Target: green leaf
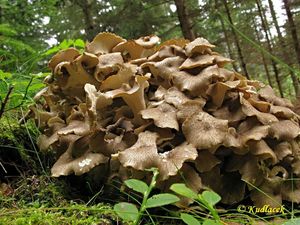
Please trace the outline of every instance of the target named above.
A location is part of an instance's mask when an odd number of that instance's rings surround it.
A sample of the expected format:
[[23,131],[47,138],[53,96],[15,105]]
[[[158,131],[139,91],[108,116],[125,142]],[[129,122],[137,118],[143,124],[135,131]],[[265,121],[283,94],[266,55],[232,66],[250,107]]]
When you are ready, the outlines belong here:
[[221,197],[216,193],[212,191],[205,191],[199,196],[201,196],[203,200],[204,200],[211,206],[213,206],[218,203],[221,199]]
[[174,184],[169,188],[173,191],[178,194],[191,199],[197,199],[198,197],[196,193],[185,185],[186,184],[181,183],[178,183]]
[[204,221],[202,225],[223,225],[221,222],[209,219],[208,219],[204,220]]
[[51,48],[46,51],[43,55],[47,56],[48,55],[58,52],[60,49],[58,46],[55,46]]
[[148,208],[158,207],[174,203],[180,200],[178,197],[172,194],[166,193],[162,193],[164,194],[158,194],[153,196],[147,200],[145,207]]
[[12,77],[12,74],[8,72],[3,72],[5,71],[0,70],[0,80],[4,80]]
[[293,218],[295,219],[291,219],[283,223],[282,225],[296,225],[300,224],[300,218]]
[[181,213],[180,216],[183,221],[188,225],[200,225],[200,223],[196,218],[191,215],[185,213]]
[[122,202],[120,203],[119,203],[114,206],[114,210],[120,218],[121,217],[123,220],[128,221],[135,221],[137,219],[138,215],[138,210],[136,206],[130,203]]
[[45,87],[45,84],[43,83],[37,83],[30,85],[30,86],[28,90],[32,92],[35,91],[37,91]]
[[76,39],[74,43],[75,46],[78,47],[84,48],[85,46],[85,44],[83,40],[81,39]]
[[70,39],[65,39],[59,44],[59,48],[63,50],[69,48],[72,44],[73,46],[74,41]]
[[144,182],[136,179],[128,179],[130,180],[126,180],[125,183],[126,186],[140,193],[144,194],[146,193],[148,189],[148,185]]

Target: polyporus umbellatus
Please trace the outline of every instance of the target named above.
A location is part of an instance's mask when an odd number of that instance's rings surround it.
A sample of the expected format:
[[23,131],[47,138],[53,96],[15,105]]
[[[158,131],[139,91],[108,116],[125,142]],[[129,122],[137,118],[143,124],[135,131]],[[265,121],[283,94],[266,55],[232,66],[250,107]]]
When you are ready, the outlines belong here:
[[[300,203],[300,183],[295,179],[291,185],[291,178],[300,178],[299,116],[291,110],[292,105],[288,100],[277,97],[272,89],[257,81],[248,80],[236,72],[223,67],[232,61],[212,51],[213,45],[203,38],[198,38],[191,42],[184,40],[172,40],[159,44],[159,38],[153,35],[129,41],[110,33],[99,33],[92,42],[87,44],[84,53],[72,48],[56,53],[48,64],[53,74],[46,79],[47,87],[36,95],[37,104],[31,109],[42,132],[38,142],[41,150],[49,150],[57,152],[58,158],[51,171],[54,177],[72,174],[79,175],[86,173],[98,165],[106,165],[106,177],[119,176],[122,180],[131,177],[147,180],[144,170],[156,166],[159,170],[158,187],[166,192],[172,183],[184,180],[190,188],[198,192],[208,187],[219,193],[223,203],[232,204],[244,199],[247,190],[256,206],[261,206],[267,203],[273,206],[281,204],[282,200]],[[257,190],[254,186],[262,190],[265,194]]]

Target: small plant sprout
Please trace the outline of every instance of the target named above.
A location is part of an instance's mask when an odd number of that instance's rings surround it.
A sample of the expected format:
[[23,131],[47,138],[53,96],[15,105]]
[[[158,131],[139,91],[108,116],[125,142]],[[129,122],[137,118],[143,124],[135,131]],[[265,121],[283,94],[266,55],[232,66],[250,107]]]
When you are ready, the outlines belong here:
[[[212,191],[208,191],[206,190],[199,194],[196,193],[185,185],[186,184],[180,183],[176,183],[178,184],[174,184],[169,188],[173,191],[178,194],[187,198],[192,199],[202,207],[210,212],[210,213],[213,218],[214,219],[204,219],[203,223],[201,224],[208,225],[213,225],[222,224],[219,216],[217,211],[214,206],[221,200],[221,197],[216,193]],[[193,216],[189,214],[185,213],[181,213],[180,215],[182,220],[187,224],[190,225],[196,225],[201,223]]]
[[156,194],[149,198],[151,191],[155,187],[158,174],[159,174],[158,169],[154,168],[147,170],[153,172],[153,176],[151,182],[149,186],[144,182],[139,180],[134,179],[130,179],[125,181],[125,185],[130,188],[137,192],[141,193],[143,195],[143,199],[139,209],[135,205],[130,203],[124,202],[119,203],[114,206],[114,210],[123,220],[132,222],[136,225],[140,224],[143,214],[146,210],[150,208],[159,207],[174,203],[179,201],[180,199],[176,196],[172,194],[168,193]]

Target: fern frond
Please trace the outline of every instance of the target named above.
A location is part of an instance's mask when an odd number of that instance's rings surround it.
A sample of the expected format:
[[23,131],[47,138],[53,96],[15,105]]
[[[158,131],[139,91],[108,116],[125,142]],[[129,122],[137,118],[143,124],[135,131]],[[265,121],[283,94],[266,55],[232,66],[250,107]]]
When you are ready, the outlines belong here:
[[2,37],[3,41],[2,39],[2,45],[5,45],[9,47],[18,51],[26,50],[27,51],[31,53],[35,53],[35,50],[30,46],[21,41],[17,40],[13,38],[7,37]]
[[17,31],[12,28],[9,24],[0,24],[0,34],[4,36],[11,37],[15,36],[17,35]]

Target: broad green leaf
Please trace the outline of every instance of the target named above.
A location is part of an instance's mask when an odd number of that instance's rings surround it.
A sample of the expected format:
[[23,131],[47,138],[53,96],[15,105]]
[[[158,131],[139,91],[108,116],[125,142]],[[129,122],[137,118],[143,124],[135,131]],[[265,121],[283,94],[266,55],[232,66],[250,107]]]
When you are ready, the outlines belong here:
[[74,42],[73,40],[68,39],[64,39],[59,45],[60,48],[64,50],[65,49],[69,48]]
[[83,40],[81,39],[76,39],[74,43],[75,46],[78,47],[84,48],[85,46],[85,44]]
[[12,74],[8,72],[3,72],[5,71],[0,70],[0,80],[5,80],[5,79],[13,77],[12,76]]
[[211,206],[213,206],[218,203],[221,199],[221,198],[217,193],[210,191],[205,191],[199,196],[202,196],[202,200],[203,199]]
[[178,183],[174,184],[169,188],[173,191],[178,194],[191,199],[197,199],[198,197],[196,193],[185,185],[186,184],[181,183]]
[[45,87],[45,84],[43,83],[37,83],[30,85],[29,90],[30,91],[37,91]]
[[221,222],[209,219],[208,219],[204,220],[204,221],[202,225],[223,225],[223,223],[221,223]]
[[148,185],[144,182],[136,179],[128,179],[130,180],[126,180],[125,183],[126,186],[140,193],[144,194],[146,193],[148,189]]
[[114,210],[117,214],[119,216],[124,220],[129,221],[135,221],[137,219],[138,215],[138,210],[136,206],[130,203],[122,202],[120,203],[119,203],[114,206]]
[[181,213],[180,216],[183,221],[188,225],[200,225],[200,223],[196,218],[189,214],[183,213]]
[[57,46],[53,47],[47,50],[43,55],[49,55],[57,52],[61,49]]
[[296,225],[300,224],[300,218],[293,218],[295,219],[291,219],[283,223],[282,225]]
[[159,194],[155,195],[148,199],[145,206],[148,208],[158,207],[174,203],[180,200],[178,197],[172,194],[166,193],[162,193],[164,194]]

